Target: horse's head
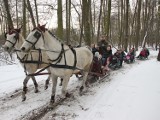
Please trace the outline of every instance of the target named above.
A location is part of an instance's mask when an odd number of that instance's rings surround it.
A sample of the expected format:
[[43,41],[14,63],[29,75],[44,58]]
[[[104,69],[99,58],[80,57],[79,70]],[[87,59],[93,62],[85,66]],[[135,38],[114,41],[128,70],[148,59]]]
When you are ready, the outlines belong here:
[[39,24],[38,27],[34,28],[29,34],[26,39],[24,43],[22,44],[21,49],[23,52],[27,52],[32,49],[36,48],[36,49],[40,48],[44,46],[44,35],[43,35],[46,30],[45,25],[40,26]]
[[6,38],[5,44],[1,47],[3,47],[5,51],[10,52],[12,51],[19,39],[19,34],[21,30],[21,28],[17,29],[11,29],[6,33],[5,34],[5,40]]

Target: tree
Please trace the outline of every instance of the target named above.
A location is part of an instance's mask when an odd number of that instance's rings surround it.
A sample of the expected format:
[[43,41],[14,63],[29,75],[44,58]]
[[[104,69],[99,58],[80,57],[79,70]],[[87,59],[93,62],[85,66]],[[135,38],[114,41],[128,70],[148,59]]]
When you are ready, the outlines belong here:
[[137,51],[138,49],[138,43],[140,40],[140,31],[141,25],[140,21],[141,7],[141,2],[143,1],[139,0],[138,1],[138,6],[137,19],[136,33],[136,38],[135,47]]
[[39,19],[37,6],[37,0],[34,0],[35,6],[36,16],[37,26],[39,23]]
[[14,28],[13,23],[10,12],[9,10],[10,10],[8,2],[8,0],[3,0],[4,5],[7,15],[7,19],[8,27],[10,28]]
[[23,0],[23,33],[22,34],[25,39],[26,37],[26,5],[25,0]]
[[18,27],[18,18],[19,20],[18,15],[18,0],[16,0],[16,18],[17,24],[16,22],[17,25],[17,29]]
[[86,45],[90,46],[91,44],[91,35],[90,24],[91,26],[90,19],[90,5],[91,7],[90,3],[91,5],[91,0],[82,0],[82,19],[84,27],[84,40],[86,44]]
[[160,36],[160,0],[158,0],[158,4],[157,17],[157,32],[156,45],[156,51],[158,47],[158,43],[160,48],[160,43],[159,45],[160,39],[159,40]]
[[97,37],[97,42],[98,42],[100,31],[101,18],[102,14],[102,10],[103,0],[101,0],[100,7],[100,11],[98,20],[98,24]]
[[70,24],[71,10],[71,0],[66,0],[66,38],[67,44],[71,44],[69,43],[70,41],[69,42],[70,39]]
[[109,35],[110,22],[111,10],[111,0],[108,0],[108,9],[106,22],[105,31],[106,37],[108,41]]
[[27,0],[27,8],[30,14],[32,22],[33,27],[34,27],[35,29],[36,25],[33,13],[31,5],[29,0]]
[[129,38],[128,33],[128,28],[129,28],[128,24],[128,20],[129,16],[128,18],[129,14],[129,0],[126,0],[126,15],[125,28],[125,41],[124,45],[125,51],[127,51],[128,43],[128,36]]
[[62,0],[57,0],[58,4],[57,15],[57,20],[58,24],[57,33],[58,38],[63,39],[63,25],[62,12]]

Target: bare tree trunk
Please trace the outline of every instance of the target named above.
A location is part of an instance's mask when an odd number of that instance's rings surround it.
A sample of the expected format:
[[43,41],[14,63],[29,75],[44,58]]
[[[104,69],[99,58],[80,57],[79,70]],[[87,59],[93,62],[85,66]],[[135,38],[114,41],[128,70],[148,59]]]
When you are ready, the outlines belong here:
[[137,21],[136,34],[136,42],[135,45],[137,51],[138,49],[138,43],[140,39],[140,26],[141,28],[140,21],[141,7],[141,0],[138,0],[138,8],[137,17]]
[[25,39],[26,37],[26,5],[25,0],[23,0],[23,7],[22,5],[23,11],[23,33],[22,34]]
[[126,22],[125,27],[125,41],[124,45],[125,51],[127,51],[128,43],[128,28],[129,28],[128,24],[128,20],[129,16],[128,18],[129,14],[129,8],[128,10],[129,6],[129,0],[126,0],[126,20],[125,24]]
[[111,8],[111,0],[108,0],[108,8],[107,17],[105,29],[106,38],[108,41],[109,35],[110,22]]
[[36,25],[33,13],[30,3],[30,2],[31,1],[27,0],[27,8],[30,14],[32,22],[33,27],[36,27]]
[[124,7],[123,0],[121,0],[121,4],[120,17],[120,26],[119,39],[119,46],[118,44],[119,48],[122,44],[123,30],[124,24],[123,26],[124,20],[124,10],[123,12]]
[[8,28],[14,28],[13,23],[9,9],[11,9],[9,7],[8,0],[3,0],[5,9],[7,14],[7,18]]
[[97,43],[99,39],[100,29],[101,22],[102,10],[103,0],[101,0],[100,7],[100,11],[99,15],[98,24],[97,37]]
[[36,13],[36,17],[37,25],[39,24],[39,19],[37,6],[37,0],[34,0]]
[[66,0],[66,38],[67,44],[70,44],[70,24],[71,10],[71,0]]
[[82,0],[82,7],[83,5],[82,9],[83,13],[82,11],[83,16],[82,14],[83,19],[82,17],[83,20],[84,18],[84,38],[86,45],[89,45],[90,47],[91,43],[91,35],[90,24],[91,26],[90,19],[90,10],[89,5],[90,7],[91,1],[89,0]]
[[19,20],[18,15],[18,0],[16,0],[16,19],[17,29],[18,27],[18,20],[19,22],[18,18]]
[[57,35],[62,41],[63,37],[63,25],[62,12],[62,0],[57,0],[58,4],[57,15],[58,19],[57,17],[58,26],[57,31]]
[[90,37],[91,41],[92,42],[93,42],[94,36],[94,30],[92,16],[92,11],[91,4],[91,0],[89,0],[89,4],[88,2],[89,6],[89,20],[91,33],[91,39]]
[[156,45],[156,51],[158,47],[158,43],[160,48],[160,43],[159,45],[160,39],[159,41],[160,35],[160,0],[158,0],[158,5],[157,18],[157,32]]

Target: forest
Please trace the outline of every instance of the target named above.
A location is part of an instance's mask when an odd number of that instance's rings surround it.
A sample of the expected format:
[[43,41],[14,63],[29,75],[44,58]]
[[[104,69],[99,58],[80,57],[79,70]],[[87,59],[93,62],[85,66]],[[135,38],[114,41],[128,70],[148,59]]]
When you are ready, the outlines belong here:
[[100,37],[100,36],[105,35],[107,40],[114,46],[121,48],[125,48],[126,52],[129,48],[134,47],[138,50],[138,46],[155,46],[157,50],[159,44],[160,20],[160,0],[73,0],[45,0],[47,1],[39,0],[33,0],[35,1],[27,0],[1,0],[0,5],[0,44],[3,44],[5,40],[4,35],[9,29],[14,28],[18,28],[22,27],[22,34],[25,39],[31,30],[39,24],[47,24],[48,28],[61,40],[66,42],[66,44],[80,45],[84,44],[89,46],[94,43],[96,44]]

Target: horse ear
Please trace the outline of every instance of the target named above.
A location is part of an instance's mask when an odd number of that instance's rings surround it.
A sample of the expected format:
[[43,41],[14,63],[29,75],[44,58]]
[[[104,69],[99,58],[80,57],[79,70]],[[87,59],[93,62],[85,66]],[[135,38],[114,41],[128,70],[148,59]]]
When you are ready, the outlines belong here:
[[40,24],[38,24],[38,27],[40,27]]
[[5,40],[7,37],[7,33],[5,31],[4,34]]
[[17,32],[20,33],[23,26],[23,24],[21,27],[17,29]]
[[11,28],[12,27],[8,26],[9,34],[11,32]]
[[18,28],[21,30],[23,27],[23,25],[20,26],[22,27]]
[[47,22],[43,25],[41,26],[45,27],[47,23]]

